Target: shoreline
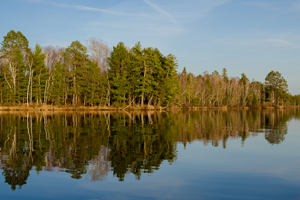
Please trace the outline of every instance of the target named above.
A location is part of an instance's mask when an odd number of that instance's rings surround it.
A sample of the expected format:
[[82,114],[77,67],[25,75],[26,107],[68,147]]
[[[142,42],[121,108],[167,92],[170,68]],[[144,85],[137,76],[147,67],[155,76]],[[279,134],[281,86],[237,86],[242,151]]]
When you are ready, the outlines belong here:
[[148,106],[144,106],[143,108],[139,106],[135,107],[129,106],[131,107],[115,107],[113,106],[109,107],[107,106],[103,107],[93,106],[95,107],[85,106],[74,107],[72,106],[62,107],[54,106],[50,106],[45,106],[0,106],[0,111],[161,111],[166,110],[164,111],[181,110],[235,110],[252,110],[279,109],[296,108],[300,108],[300,106],[268,106],[246,107],[206,107],[188,106],[178,107],[180,106],[168,107],[169,108],[158,106],[160,107]]

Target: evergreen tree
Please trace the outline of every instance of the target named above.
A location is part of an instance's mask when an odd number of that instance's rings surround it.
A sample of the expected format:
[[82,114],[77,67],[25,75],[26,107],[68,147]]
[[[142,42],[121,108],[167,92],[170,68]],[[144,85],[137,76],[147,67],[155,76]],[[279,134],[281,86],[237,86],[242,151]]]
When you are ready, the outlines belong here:
[[110,57],[108,60],[109,68],[110,66],[109,75],[109,81],[111,86],[111,90],[112,100],[115,105],[119,105],[123,104],[126,100],[126,96],[128,93],[128,81],[127,79],[129,71],[128,72],[129,58],[128,52],[127,50],[122,42],[120,42],[117,46],[113,47],[113,51],[111,52]]
[[277,100],[277,105],[278,103],[278,102],[277,98],[281,97],[283,99],[286,94],[287,94],[288,90],[288,86],[286,81],[277,70],[276,72],[272,71],[270,71],[272,72],[269,72],[265,79],[266,88],[269,99],[272,102],[270,103],[275,103]]
[[170,105],[173,103],[177,103],[178,99],[179,89],[179,83],[177,77],[177,68],[178,64],[175,56],[171,54],[167,55],[169,56],[163,58],[162,66],[164,74],[163,79],[164,77],[164,81],[161,86],[162,87],[161,96],[161,100],[162,104],[166,105]]
[[2,57],[0,58],[4,58],[7,62],[7,63],[6,67],[2,70],[5,81],[7,84],[9,88],[9,102],[12,102],[14,105],[16,102],[21,103],[22,95],[20,92],[19,84],[22,77],[20,76],[24,76],[24,71],[23,73],[22,68],[24,65],[24,53],[27,51],[28,47],[28,41],[27,39],[20,31],[16,32],[12,30],[8,32],[3,41],[1,44],[2,45],[1,49]]
[[83,92],[84,100],[84,105],[89,104],[90,106],[94,106],[96,104],[100,104],[105,103],[105,98],[107,90],[106,91],[107,85],[106,86],[107,81],[105,79],[105,75],[102,75],[100,70],[98,66],[97,68],[97,63],[93,62],[90,62],[90,63],[86,69],[85,73],[83,73],[83,78],[82,87],[85,88]]
[[59,63],[56,63],[54,70],[51,77],[50,82],[48,87],[49,87],[47,95],[48,96],[50,101],[54,103],[56,104],[54,105],[60,105],[60,104],[65,102],[65,106],[66,105],[67,91],[66,92],[67,86],[67,75],[65,69],[63,65]]
[[75,106],[79,103],[80,99],[80,95],[84,89],[82,86],[83,76],[84,71],[85,73],[85,69],[90,62],[89,58],[88,60],[87,48],[78,41],[75,41],[71,43],[71,44],[65,51],[62,55],[63,55],[65,62],[65,66],[69,72],[72,79],[69,92],[72,97],[72,105]]
[[186,75],[187,74],[186,69],[184,66],[182,73],[182,74]]
[[34,67],[33,80],[33,88],[32,90],[33,96],[37,104],[37,105],[42,104],[43,96],[44,96],[46,80],[47,80],[49,76],[47,67],[46,67],[44,63],[45,55],[42,51],[42,47],[40,45],[36,44],[35,50],[34,52],[33,69]]
[[226,68],[223,68],[222,72],[222,76],[223,80],[227,83],[229,79],[228,78],[227,72]]

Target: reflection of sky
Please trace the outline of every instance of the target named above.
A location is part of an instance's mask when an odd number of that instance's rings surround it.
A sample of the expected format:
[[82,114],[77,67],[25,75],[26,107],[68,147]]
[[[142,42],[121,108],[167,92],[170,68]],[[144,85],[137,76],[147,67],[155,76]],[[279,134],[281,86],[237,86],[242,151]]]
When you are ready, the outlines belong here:
[[227,140],[227,149],[223,149],[222,144],[218,147],[214,147],[210,144],[205,146],[200,142],[195,142],[187,144],[186,148],[181,144],[177,145],[178,155],[178,159],[170,165],[166,160],[160,167],[160,169],[149,175],[143,173],[140,181],[136,180],[133,174],[128,174],[124,182],[120,182],[110,172],[106,182],[91,182],[86,180],[84,174],[81,180],[70,179],[71,174],[63,173],[57,173],[41,172],[38,176],[33,170],[27,181],[27,184],[22,186],[23,189],[12,192],[9,185],[4,182],[4,177],[0,175],[1,200],[4,199],[296,199],[300,197],[300,166],[299,143],[300,139],[299,126],[299,121],[292,120],[288,124],[288,133],[285,137],[285,141],[277,145],[272,145],[264,138],[264,134],[260,133],[257,137],[250,137],[242,144],[241,140]]

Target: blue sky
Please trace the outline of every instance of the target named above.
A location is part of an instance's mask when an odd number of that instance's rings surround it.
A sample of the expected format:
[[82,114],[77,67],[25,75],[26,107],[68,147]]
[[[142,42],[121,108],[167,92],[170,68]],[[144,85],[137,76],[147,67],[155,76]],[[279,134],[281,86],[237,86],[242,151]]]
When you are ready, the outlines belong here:
[[227,69],[229,76],[235,77],[245,73],[248,78],[263,81],[270,70],[279,71],[288,82],[290,93],[300,95],[300,0],[154,0],[115,0],[111,1],[97,0],[87,0],[83,1],[77,0],[1,0],[0,15],[0,21],[1,25],[0,36],[5,36],[10,30],[21,31],[28,39],[32,48],[37,42],[42,45],[49,45],[66,47],[73,41],[78,40],[83,43],[90,37],[100,38],[107,42],[111,47],[122,41],[125,45],[132,46],[139,40],[144,47],[157,47],[164,55],[173,54],[177,57],[179,65],[178,71],[182,71],[183,67],[197,76],[205,71],[210,73],[215,70],[221,72],[223,68]]

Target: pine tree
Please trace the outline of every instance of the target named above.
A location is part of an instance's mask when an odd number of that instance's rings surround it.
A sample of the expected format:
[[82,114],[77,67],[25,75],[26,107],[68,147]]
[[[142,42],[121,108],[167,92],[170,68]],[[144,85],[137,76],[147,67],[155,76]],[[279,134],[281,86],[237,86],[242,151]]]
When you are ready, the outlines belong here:
[[28,47],[28,41],[27,39],[20,31],[16,32],[12,30],[12,31],[8,32],[3,41],[1,44],[2,45],[1,49],[2,57],[3,58],[7,61],[7,65],[3,71],[4,78],[9,88],[10,93],[9,94],[9,101],[13,103],[15,105],[16,102],[21,103],[21,100],[23,95],[19,87],[21,76],[25,76],[21,69],[24,65],[24,64],[23,60],[25,51],[27,51]]
[[175,103],[178,101],[179,87],[179,83],[177,77],[177,68],[178,64],[175,56],[171,54],[170,53],[167,57],[163,56],[161,60],[162,66],[162,76],[161,81],[163,81],[159,84],[161,89],[160,90],[159,99],[161,104],[167,106],[172,105],[170,104]]
[[187,74],[186,69],[184,66],[182,73],[182,74],[186,75]]
[[40,45],[36,44],[36,46],[34,52],[33,69],[34,67],[33,80],[33,89],[32,93],[37,105],[42,104],[43,100],[44,93],[45,91],[45,87],[46,81],[48,78],[49,77],[48,70],[44,63],[45,55],[42,51],[42,47]]
[[106,85],[105,86],[102,84],[106,83],[104,79],[103,81],[103,76],[101,73],[100,69],[95,62],[90,62],[88,66],[86,68],[84,73],[83,74],[83,80],[81,85],[84,89],[85,88],[82,94],[83,94],[84,101],[84,105],[88,104],[91,106],[95,106],[93,105],[97,104],[105,103],[105,100]]
[[285,96],[288,91],[288,86],[286,81],[277,70],[275,73],[274,71],[272,71],[266,76],[265,81],[267,93],[272,104],[276,102],[276,100],[278,105],[278,100],[277,102],[278,97],[281,97],[283,102],[284,95]]
[[80,96],[83,90],[84,90],[82,86],[83,76],[85,69],[90,61],[88,58],[89,57],[87,53],[87,48],[78,41],[75,41],[71,43],[71,44],[65,51],[62,55],[63,55],[65,62],[65,64],[67,69],[70,73],[70,78],[72,78],[72,81],[70,87],[70,93],[72,96],[72,104],[75,108],[77,104],[78,104],[80,100]]
[[60,105],[64,102],[66,101],[66,97],[67,91],[66,92],[67,85],[66,78],[67,80],[67,75],[65,71],[64,72],[65,67],[61,64],[60,63],[56,63],[55,67],[51,77],[50,82],[48,87],[49,87],[47,95],[47,99],[48,99],[56,105]]
[[113,51],[111,52],[110,57],[108,60],[109,68],[110,66],[109,75],[109,80],[111,88],[111,93],[113,102],[115,105],[119,105],[124,104],[124,103],[127,99],[126,100],[126,96],[128,93],[128,79],[127,79],[129,71],[128,69],[129,67],[129,57],[128,52],[123,43],[121,41],[117,46],[113,47]]
[[141,64],[140,68],[141,78],[141,83],[139,89],[140,94],[141,98],[141,107],[143,108],[147,95],[149,101],[151,97],[151,93],[153,92],[153,87],[151,87],[151,82],[154,82],[152,73],[153,74],[155,71],[156,66],[154,50],[151,48],[146,48],[148,49],[143,49],[142,54],[142,55],[140,58]]

